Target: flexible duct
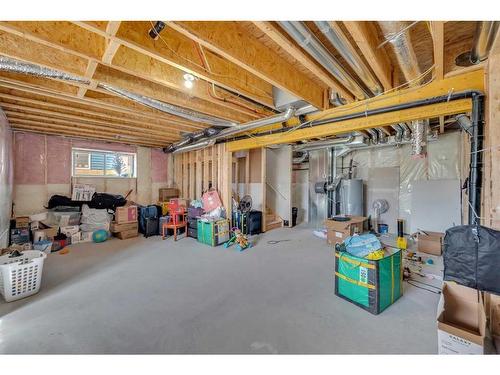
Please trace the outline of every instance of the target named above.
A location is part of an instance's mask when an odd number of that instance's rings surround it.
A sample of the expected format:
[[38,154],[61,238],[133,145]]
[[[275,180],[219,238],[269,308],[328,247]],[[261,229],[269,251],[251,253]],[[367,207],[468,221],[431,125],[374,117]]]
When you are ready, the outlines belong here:
[[403,139],[407,141],[409,141],[411,138],[411,130],[409,126],[405,123],[401,123],[399,124],[403,131]]
[[473,64],[477,64],[487,59],[492,46],[495,40],[499,27],[500,22],[496,21],[481,21],[477,23],[476,31],[473,42],[473,46],[471,52],[470,59]]
[[409,28],[411,26],[409,22],[399,21],[384,21],[378,23],[386,40],[392,45],[402,72],[407,82],[411,80],[413,85],[418,85],[420,82],[416,79],[422,75],[422,73],[419,66],[417,57],[411,43]]
[[198,150],[208,147],[212,146],[215,144],[215,140],[206,140],[204,141],[203,141],[185,146],[176,150],[172,151],[173,154]]
[[300,164],[304,162],[308,159],[308,155],[309,157],[308,151],[299,151],[300,155],[300,156],[295,157],[292,159],[292,163],[295,164]]
[[370,135],[371,143],[375,145],[378,144],[379,139],[378,138],[378,132],[376,130],[372,129],[366,129],[366,130],[369,134]]
[[363,82],[373,94],[377,95],[383,92],[383,88],[369,70],[340,28],[334,23],[330,23],[326,21],[315,21],[315,24],[325,37],[346,61]]
[[[99,83],[98,87],[146,106],[193,121],[221,127],[235,126],[236,123],[210,116],[205,115],[201,113],[166,103],[147,97],[130,92],[107,84]],[[90,84],[90,80],[56,70],[29,63],[3,56],[0,56],[0,71],[4,71],[29,75],[46,78],[57,79],[76,82],[86,84]]]
[[375,128],[375,129],[378,133],[378,138],[380,143],[387,143],[387,136],[385,132],[382,128]]
[[[202,140],[201,142],[195,143],[193,145],[177,147],[172,147],[166,152],[180,152],[191,151],[191,149],[186,149],[191,146],[200,145],[206,141],[216,141],[222,138],[226,138],[241,132],[248,131],[260,127],[273,124],[278,123],[284,122],[288,120],[294,115],[295,111],[294,107],[290,107],[284,112],[276,115],[242,124],[239,124],[233,127],[224,129],[217,134]],[[200,148],[206,147],[205,145]]]
[[412,157],[421,157],[424,153],[424,140],[426,136],[426,129],[425,124],[423,120],[412,121],[412,136],[411,140],[412,150]]
[[391,126],[395,131],[395,138],[396,142],[400,143],[403,139],[403,129],[399,124],[391,125]]
[[279,23],[284,30],[305,50],[343,85],[359,99],[365,99],[368,93],[363,90],[353,78],[335,59],[331,54],[310,31],[303,22],[297,21],[280,21]]
[[106,84],[100,83],[99,82],[98,87],[122,97],[136,102],[148,107],[196,122],[207,124],[212,126],[227,127],[237,126],[237,124],[233,122],[206,115],[199,112],[193,111],[141,95]]
[[76,82],[86,84],[90,84],[90,80],[73,75],[58,71],[58,70],[48,68],[40,66],[35,64],[29,63],[3,56],[0,56],[0,71],[4,71],[29,75],[39,77],[63,80]]

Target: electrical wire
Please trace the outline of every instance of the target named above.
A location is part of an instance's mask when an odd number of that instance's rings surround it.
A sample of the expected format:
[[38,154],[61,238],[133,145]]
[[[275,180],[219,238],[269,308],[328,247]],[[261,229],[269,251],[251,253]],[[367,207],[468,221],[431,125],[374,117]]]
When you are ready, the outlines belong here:
[[409,281],[415,281],[417,280],[409,279],[411,280],[406,280],[407,283],[416,288],[421,289],[434,294],[441,294],[441,292],[440,290],[436,290],[428,289],[418,285],[412,283]]
[[[212,75],[220,77],[228,78],[239,81],[243,83],[247,86],[249,86],[267,95],[256,95],[262,98],[269,98],[268,92],[267,92],[259,87],[252,84],[238,77],[233,77],[233,76],[216,73],[211,72],[203,66],[180,54],[172,48],[170,46],[164,38],[159,33],[158,35],[159,39],[163,42],[168,49],[177,56],[190,63],[200,68],[206,72]],[[151,21],[149,21],[153,28],[155,24]]]

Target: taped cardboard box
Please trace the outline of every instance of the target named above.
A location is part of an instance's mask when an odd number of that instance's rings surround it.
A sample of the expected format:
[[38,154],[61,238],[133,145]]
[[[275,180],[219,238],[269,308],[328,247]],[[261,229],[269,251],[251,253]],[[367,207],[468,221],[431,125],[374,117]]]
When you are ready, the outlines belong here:
[[112,233],[116,233],[129,230],[138,230],[138,222],[125,223],[119,224],[114,221],[111,223],[110,230]]
[[135,205],[128,205],[130,206],[117,207],[115,213],[115,222],[119,224],[125,223],[136,222],[137,222],[138,218],[137,213],[137,206]]
[[420,231],[417,235],[417,251],[420,252],[438,256],[442,255],[442,242],[443,244],[444,233],[438,232],[424,231]]
[[15,227],[18,229],[25,228],[29,228],[30,218],[29,216],[19,216],[15,218]]
[[179,196],[179,189],[175,188],[160,188],[159,191],[159,201],[163,202],[168,201],[173,198],[178,198]]
[[341,243],[348,237],[355,233],[363,233],[363,223],[368,218],[360,216],[350,216],[350,221],[337,221],[330,219],[325,220],[324,224],[327,230],[327,243],[333,245],[337,243]]
[[137,228],[135,229],[127,230],[115,233],[113,235],[122,240],[137,237],[138,235],[138,230]]
[[484,354],[484,350],[486,326],[486,316],[483,303],[482,294],[475,289],[470,288],[451,282],[444,282],[442,292],[438,306],[437,317],[438,339],[438,354]]

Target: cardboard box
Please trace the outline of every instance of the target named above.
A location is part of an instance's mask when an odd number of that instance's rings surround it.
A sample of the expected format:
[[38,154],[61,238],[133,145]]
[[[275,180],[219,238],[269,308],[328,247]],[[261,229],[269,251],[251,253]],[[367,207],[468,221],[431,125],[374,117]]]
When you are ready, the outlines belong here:
[[79,227],[80,229],[79,225],[72,225],[74,226],[70,226],[60,227],[60,232],[68,237],[70,237],[74,234],[80,231]]
[[180,194],[179,193],[179,189],[175,188],[160,188],[159,191],[159,201],[163,202],[168,201],[173,198],[178,198]]
[[21,228],[29,228],[30,219],[29,216],[20,216],[15,218],[16,226],[16,228],[20,229]]
[[425,233],[421,232],[417,233],[417,251],[420,252],[438,256],[442,255],[442,246],[444,235],[444,233],[438,232],[425,231]]
[[117,207],[115,213],[115,222],[119,224],[125,223],[136,222],[137,222],[138,218],[137,213],[137,206],[135,205],[131,205],[129,206]]
[[55,237],[58,233],[59,229],[58,227],[49,227],[51,228],[39,229],[38,228],[37,232],[40,231],[44,232],[45,236],[47,239],[51,239]]
[[484,354],[484,349],[486,326],[486,317],[481,293],[475,289],[470,288],[451,282],[444,282],[437,313],[438,343],[438,354]]
[[132,230],[127,230],[115,233],[113,234],[117,237],[122,240],[131,238],[139,236],[138,235],[138,230],[136,229],[130,229]]
[[327,230],[327,243],[333,245],[337,243],[341,243],[348,237],[357,232],[362,234],[363,230],[363,223],[368,218],[360,216],[351,216],[349,221],[337,221],[329,219],[325,220],[324,224]]
[[138,230],[138,222],[125,223],[119,224],[113,221],[110,226],[110,230],[112,233],[116,233],[129,230]]

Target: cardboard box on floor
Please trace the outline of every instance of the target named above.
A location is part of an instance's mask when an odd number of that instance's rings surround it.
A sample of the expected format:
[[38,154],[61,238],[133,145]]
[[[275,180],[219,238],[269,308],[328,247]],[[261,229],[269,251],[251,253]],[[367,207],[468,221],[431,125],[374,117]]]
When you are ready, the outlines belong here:
[[350,221],[337,221],[330,219],[325,220],[324,224],[327,230],[327,243],[333,245],[337,243],[341,243],[348,237],[357,232],[362,234],[363,230],[363,223],[368,218],[360,216],[350,216]]
[[438,232],[424,231],[426,232],[422,231],[417,233],[417,251],[420,252],[438,256],[442,255],[442,244],[444,236],[444,233]]
[[438,354],[484,354],[484,349],[486,325],[486,316],[483,303],[482,294],[475,289],[470,288],[451,282],[444,282],[437,313],[438,343]]
[[489,293],[485,293],[485,301],[489,302],[484,304],[487,309],[487,312],[489,320],[489,327],[491,335],[497,354],[500,354],[500,296]]
[[114,221],[112,221],[110,226],[110,230],[112,233],[116,233],[131,230],[138,230],[138,222],[125,223],[119,224]]
[[137,207],[135,204],[130,204],[132,205],[127,204],[127,205],[121,207],[117,207],[115,213],[115,219],[116,223],[120,224],[124,223],[137,222],[138,218]]

